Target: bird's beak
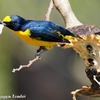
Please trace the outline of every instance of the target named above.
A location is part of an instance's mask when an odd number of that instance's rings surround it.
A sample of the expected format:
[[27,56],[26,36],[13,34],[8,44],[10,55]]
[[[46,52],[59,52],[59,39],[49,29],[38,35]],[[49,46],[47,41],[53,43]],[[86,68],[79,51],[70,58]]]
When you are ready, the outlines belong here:
[[2,21],[0,21],[0,34],[1,34],[3,29],[6,24]]
[[7,24],[2,21],[0,21],[0,25],[2,25],[7,26],[5,25]]

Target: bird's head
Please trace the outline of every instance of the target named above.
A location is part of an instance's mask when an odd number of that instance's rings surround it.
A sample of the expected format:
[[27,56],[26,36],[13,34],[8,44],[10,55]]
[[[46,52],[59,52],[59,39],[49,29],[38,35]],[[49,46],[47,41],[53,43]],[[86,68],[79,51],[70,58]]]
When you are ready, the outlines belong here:
[[5,26],[11,29],[11,30],[18,31],[21,29],[23,22],[24,24],[25,19],[17,15],[13,15],[9,16],[6,16],[1,23]]

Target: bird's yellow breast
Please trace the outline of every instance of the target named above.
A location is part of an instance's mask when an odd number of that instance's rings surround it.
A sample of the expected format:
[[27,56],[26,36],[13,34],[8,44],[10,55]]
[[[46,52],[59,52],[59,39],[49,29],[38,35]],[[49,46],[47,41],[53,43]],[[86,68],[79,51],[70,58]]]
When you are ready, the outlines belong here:
[[56,43],[53,42],[49,42],[40,40],[34,38],[30,38],[30,30],[28,28],[27,30],[23,32],[24,31],[13,31],[15,34],[25,42],[32,45],[37,46],[49,46],[47,47],[52,46]]

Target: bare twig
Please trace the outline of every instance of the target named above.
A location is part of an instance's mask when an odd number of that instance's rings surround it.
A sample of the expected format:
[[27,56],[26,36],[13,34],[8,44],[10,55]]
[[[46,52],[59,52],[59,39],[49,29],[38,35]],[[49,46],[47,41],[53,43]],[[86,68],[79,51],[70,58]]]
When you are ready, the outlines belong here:
[[27,65],[20,65],[19,68],[16,68],[11,71],[14,73],[17,71],[19,71],[23,68],[27,68],[30,67],[33,63],[41,59],[40,56],[35,57],[32,61],[31,59]]
[[76,100],[76,96],[80,96],[89,97],[100,97],[100,89],[94,90],[90,87],[86,86],[82,86],[82,88],[76,90],[71,92],[71,93],[73,96],[73,100]]
[[45,18],[48,22],[50,18],[50,14],[53,8],[53,4],[52,0],[51,0],[46,14],[45,17]]

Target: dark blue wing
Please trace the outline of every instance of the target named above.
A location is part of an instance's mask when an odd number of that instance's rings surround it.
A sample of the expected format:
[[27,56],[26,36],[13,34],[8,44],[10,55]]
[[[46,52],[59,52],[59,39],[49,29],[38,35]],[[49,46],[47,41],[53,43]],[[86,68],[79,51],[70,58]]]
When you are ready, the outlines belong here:
[[35,21],[29,20],[23,25],[23,26],[22,30],[29,29],[30,29],[31,34],[30,37],[33,38],[40,40],[54,42],[69,42],[69,40],[65,39],[64,40],[64,36],[68,35],[72,36],[76,36],[64,28],[51,22],[47,21],[39,21],[33,20]]

